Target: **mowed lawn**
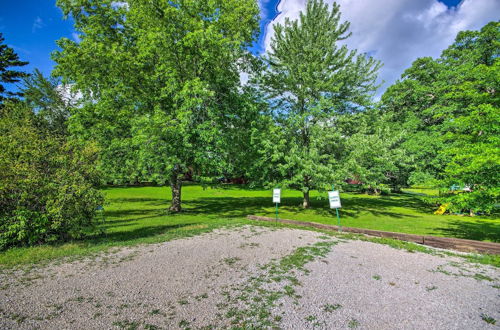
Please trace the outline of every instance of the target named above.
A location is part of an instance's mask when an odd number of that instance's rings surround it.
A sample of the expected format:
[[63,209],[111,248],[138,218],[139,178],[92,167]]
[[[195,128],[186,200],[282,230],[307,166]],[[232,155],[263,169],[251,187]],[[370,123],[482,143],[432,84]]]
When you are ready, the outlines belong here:
[[[162,242],[176,238],[199,234],[216,228],[253,223],[245,218],[249,214],[274,217],[275,213],[271,190],[255,190],[236,185],[227,185],[214,188],[204,188],[199,185],[186,184],[182,190],[183,211],[179,214],[169,214],[167,210],[171,199],[170,189],[166,187],[115,187],[103,189],[107,200],[104,206],[104,222],[99,226],[103,233],[93,235],[83,240],[56,245],[47,245],[28,248],[14,248],[0,253],[0,265],[11,266],[56,259],[62,257],[79,257],[116,247],[146,243]],[[412,194],[396,194],[388,196],[371,196],[363,194],[341,193],[342,207],[340,211],[342,225],[346,226],[406,233],[441,236],[500,242],[500,217],[485,217],[437,216],[421,201],[420,196]],[[300,207],[302,200],[300,192],[283,189],[279,213],[280,218],[316,222],[328,224],[337,224],[335,212],[329,209],[326,193],[311,192],[311,209],[305,210]]]
[[[183,212],[178,215],[165,215],[170,199],[170,189],[166,187],[109,188],[105,190],[109,203],[105,208],[108,222],[105,226],[111,235],[139,238],[149,236],[149,233],[161,232],[173,225],[222,224],[240,223],[248,214],[275,217],[275,206],[272,202],[272,190],[252,190],[236,185],[229,185],[217,188],[204,188],[198,185],[185,185],[182,190]],[[441,236],[500,242],[500,217],[471,217],[451,215],[438,216],[433,214],[433,210],[423,203],[420,196],[409,194],[395,194],[388,196],[375,196],[351,193],[341,193],[342,207],[340,211],[342,225],[346,226],[406,233]],[[316,222],[328,224],[337,224],[335,212],[329,208],[326,193],[311,192],[311,209],[305,210],[300,206],[302,201],[300,192],[289,190],[283,190],[279,212],[279,218]]]

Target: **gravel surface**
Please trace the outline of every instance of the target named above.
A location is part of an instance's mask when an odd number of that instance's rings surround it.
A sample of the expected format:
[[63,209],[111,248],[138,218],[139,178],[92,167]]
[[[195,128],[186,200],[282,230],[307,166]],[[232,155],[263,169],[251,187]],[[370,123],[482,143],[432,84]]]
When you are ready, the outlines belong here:
[[77,261],[21,270],[3,271],[0,275],[0,329],[103,329],[116,328],[137,329],[184,328],[275,327],[291,329],[322,328],[412,329],[425,327],[431,329],[497,329],[500,322],[500,271],[494,267],[471,264],[458,257],[447,257],[401,251],[384,245],[352,240],[341,240],[310,231],[247,226],[241,228],[220,230],[194,237],[157,244],[126,248]]

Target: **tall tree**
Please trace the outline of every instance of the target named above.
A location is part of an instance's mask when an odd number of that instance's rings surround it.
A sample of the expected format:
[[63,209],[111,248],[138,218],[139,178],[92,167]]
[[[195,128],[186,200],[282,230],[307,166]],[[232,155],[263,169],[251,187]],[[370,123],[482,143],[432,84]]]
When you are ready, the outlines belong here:
[[172,203],[170,210],[176,212],[181,210],[182,175],[190,169],[202,178],[221,172],[225,169],[224,153],[230,143],[229,137],[237,128],[242,115],[238,106],[240,101],[240,84],[239,71],[249,55],[245,48],[254,40],[258,27],[258,6],[255,0],[193,0],[153,1],[129,0],[125,2],[82,0],[58,0],[58,4],[66,15],[71,15],[75,21],[75,27],[81,34],[79,43],[63,38],[58,43],[62,50],[54,53],[54,58],[57,63],[55,73],[63,77],[64,82],[73,84],[88,100],[87,104],[78,109],[70,119],[70,127],[76,133],[96,139],[105,147],[104,156],[128,169],[128,175],[147,177],[160,182],[169,182],[172,189]]
[[62,85],[59,79],[53,78],[46,78],[37,68],[31,75],[23,79],[23,84],[21,88],[26,103],[37,113],[38,117],[43,117],[42,123],[55,134],[62,136],[67,135],[67,124],[70,114],[70,108],[77,106],[77,95],[71,93],[69,86]]
[[5,40],[2,33],[0,33],[0,104],[4,102],[4,99],[15,98],[23,95],[19,92],[7,91],[5,84],[10,84],[19,82],[21,78],[26,77],[27,73],[20,71],[9,69],[15,67],[21,67],[26,65],[29,63],[20,60],[18,55],[14,51],[13,49],[5,44],[4,43]]
[[427,58],[417,59],[397,83],[389,88],[382,98],[383,107],[392,114],[395,122],[407,127],[409,132],[403,145],[409,155],[418,161],[410,171],[409,178],[434,178],[445,191],[452,185],[468,186],[472,192],[462,193],[450,193],[443,197],[443,201],[450,202],[449,209],[456,212],[468,211],[472,213],[479,211],[492,212],[500,197],[499,139],[500,133],[499,84],[498,80],[500,69],[500,22],[490,22],[479,31],[463,31],[458,34],[454,43],[436,59]]
[[[406,130],[393,126],[389,119],[391,117],[381,112],[377,109],[370,110],[349,116],[342,124],[345,138],[345,146],[347,150],[345,154],[343,163],[349,178],[353,178],[361,182],[366,191],[370,193],[380,194],[385,186],[389,185],[392,191],[400,191],[401,186],[397,179],[400,175],[399,171],[401,167],[406,167],[412,160],[406,154],[404,148],[401,148],[401,143],[406,134]],[[345,127],[348,125],[352,126],[349,128]]]
[[342,114],[355,112],[369,105],[371,93],[376,89],[375,82],[380,63],[364,54],[360,54],[338,43],[351,36],[348,32],[349,22],[340,22],[340,8],[335,2],[331,8],[321,0],[310,0],[297,20],[286,20],[284,25],[276,24],[267,61],[268,67],[261,81],[261,87],[267,92],[267,96],[274,110],[273,115],[275,122],[272,132],[273,141],[264,143],[264,153],[269,155],[269,164],[274,168],[266,180],[303,191],[303,208],[310,207],[309,192],[313,189],[324,188],[343,177],[338,162],[341,150],[342,135],[336,127],[336,122]]
[[446,166],[443,183],[449,185],[454,183],[469,186],[472,192],[452,195],[448,199],[451,203],[450,209],[457,211],[467,210],[472,214],[479,211],[490,212],[494,210],[500,199],[500,88],[500,22],[491,22],[478,31],[464,31],[459,33],[454,43],[444,51],[440,59],[445,67],[440,78],[434,86],[440,94],[439,102],[431,110],[436,118],[441,118],[443,135],[447,148],[443,151],[451,160]]
[[439,96],[434,84],[443,70],[442,64],[429,57],[417,59],[402,75],[400,79],[383,94],[381,102],[381,108],[390,122],[405,131],[404,136],[400,142],[400,147],[406,151],[407,157],[412,161],[395,164],[398,168],[398,176],[393,179],[401,186],[406,186],[412,184],[429,184],[443,178],[442,174],[448,157],[442,153],[444,145],[441,135],[440,126],[442,119],[435,117],[431,110],[438,101]]

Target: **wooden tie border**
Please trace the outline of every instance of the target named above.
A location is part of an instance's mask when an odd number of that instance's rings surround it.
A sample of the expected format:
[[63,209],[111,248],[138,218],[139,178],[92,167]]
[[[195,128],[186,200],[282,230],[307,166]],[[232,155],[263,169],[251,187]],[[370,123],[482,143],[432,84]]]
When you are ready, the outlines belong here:
[[[367,235],[372,236],[396,239],[444,249],[450,249],[465,252],[471,252],[495,254],[500,254],[500,243],[486,242],[472,240],[453,238],[417,235],[382,231],[348,227],[342,227],[342,231]],[[311,227],[325,230],[338,231],[339,227],[334,225],[330,225],[318,223],[300,221],[284,219],[277,219],[269,217],[251,215],[247,215],[247,219],[251,220],[273,222],[278,222],[286,224],[290,224],[300,226]]]

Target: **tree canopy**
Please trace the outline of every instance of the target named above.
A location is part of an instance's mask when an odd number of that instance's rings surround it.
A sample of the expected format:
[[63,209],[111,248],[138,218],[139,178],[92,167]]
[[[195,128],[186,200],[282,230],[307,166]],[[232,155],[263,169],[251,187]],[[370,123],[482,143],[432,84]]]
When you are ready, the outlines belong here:
[[420,177],[436,179],[441,187],[445,188],[454,185],[468,188],[472,192],[447,194],[442,200],[450,203],[450,209],[457,212],[468,210],[472,212],[491,212],[498,203],[500,180],[500,159],[499,146],[500,126],[499,91],[500,22],[491,22],[478,31],[463,31],[458,34],[454,43],[444,51],[439,59],[424,58],[418,59],[403,75],[401,80],[389,88],[382,98],[383,108],[394,116],[394,120],[411,129],[404,146],[417,161],[413,173],[423,173]]
[[79,43],[63,38],[58,43],[62,50],[55,52],[53,58],[57,63],[55,74],[60,75],[65,83],[70,83],[83,94],[86,101],[71,118],[70,126],[76,135],[97,140],[103,147],[103,166],[118,165],[106,170],[119,178],[145,178],[161,182],[169,182],[172,188],[172,211],[181,211],[181,178],[189,170],[201,178],[221,173],[225,167],[224,153],[230,143],[229,138],[236,129],[241,118],[239,73],[249,56],[246,47],[254,40],[258,27],[258,6],[255,0],[223,0],[127,1],[127,5],[120,5],[110,0],[96,2],[88,0],[75,1],[59,0],[58,4],[66,15],[71,15],[75,21],[75,27],[81,34]]
[[380,63],[365,54],[360,54],[339,43],[349,37],[349,22],[341,22],[339,6],[335,3],[330,7],[321,0],[312,0],[307,2],[306,9],[297,20],[286,20],[284,25],[278,24],[274,27],[275,33],[272,39],[269,53],[265,60],[267,66],[259,82],[272,109],[272,127],[261,144],[262,156],[267,155],[259,168],[270,165],[272,169],[267,177],[260,177],[269,183],[300,190],[304,193],[303,207],[309,207],[309,190],[314,189],[323,189],[344,178],[344,172],[339,163],[339,158],[342,151],[341,145],[345,140],[336,124],[340,115],[356,112],[369,106],[371,93],[376,89],[375,81]]

